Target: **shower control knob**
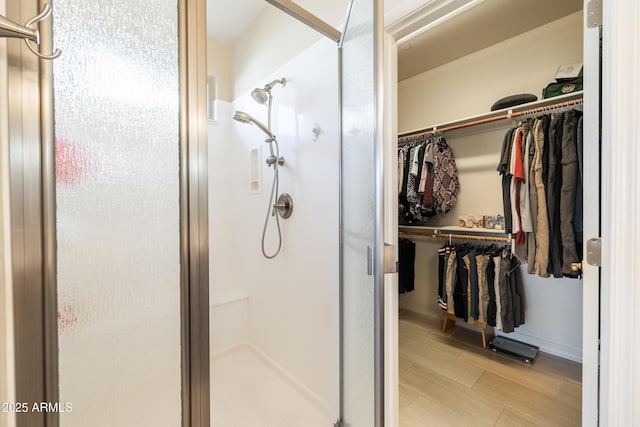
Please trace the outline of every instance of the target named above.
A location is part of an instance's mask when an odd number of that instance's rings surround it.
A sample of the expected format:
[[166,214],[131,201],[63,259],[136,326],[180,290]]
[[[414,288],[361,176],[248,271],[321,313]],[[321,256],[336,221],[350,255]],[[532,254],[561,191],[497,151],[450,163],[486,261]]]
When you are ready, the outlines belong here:
[[276,209],[281,218],[286,219],[290,217],[293,209],[293,202],[291,196],[287,193],[282,193],[278,198],[277,203],[273,205],[273,210],[272,214],[274,216]]
[[284,165],[285,161],[286,160],[282,157],[277,158],[277,161],[275,156],[270,155],[270,156],[267,157],[266,162],[267,165],[270,166],[277,162],[280,166]]

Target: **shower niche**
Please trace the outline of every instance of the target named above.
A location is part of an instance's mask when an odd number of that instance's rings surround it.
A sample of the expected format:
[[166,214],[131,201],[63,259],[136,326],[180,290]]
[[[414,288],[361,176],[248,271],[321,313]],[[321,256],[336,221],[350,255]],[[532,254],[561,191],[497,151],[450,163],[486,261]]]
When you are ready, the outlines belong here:
[[260,162],[262,157],[261,146],[257,146],[257,147],[250,149],[249,156],[250,167],[249,182],[249,190],[250,194],[261,194],[261,166]]

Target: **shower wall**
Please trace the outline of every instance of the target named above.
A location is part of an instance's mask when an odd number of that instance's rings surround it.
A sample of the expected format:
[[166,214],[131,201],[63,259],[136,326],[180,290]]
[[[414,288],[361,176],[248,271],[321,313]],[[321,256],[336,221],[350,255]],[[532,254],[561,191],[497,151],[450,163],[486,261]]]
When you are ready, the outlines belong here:
[[[320,40],[274,71],[257,76],[247,90],[238,95],[232,104],[220,103],[219,124],[210,124],[210,203],[212,303],[216,303],[216,295],[248,296],[247,339],[255,349],[322,401],[331,413],[338,414],[339,328],[339,131],[337,47],[329,40]],[[267,108],[254,102],[250,94],[251,89],[283,76],[287,78],[286,87],[276,86],[273,90],[274,99],[272,128],[280,144],[280,153],[287,162],[280,169],[280,192],[290,193],[294,202],[293,216],[286,220],[281,219],[282,250],[274,260],[266,260],[261,253],[261,238],[274,172],[263,163],[269,151],[263,135],[256,127],[231,121],[233,110],[241,110],[266,123]],[[260,146],[261,190],[257,195],[249,191],[249,150]],[[273,252],[277,243],[276,223],[270,223],[266,243],[267,252]],[[317,125],[323,130],[317,141],[313,141],[312,129]],[[229,326],[212,324],[212,329],[225,328]],[[236,49],[234,55],[243,53]]]

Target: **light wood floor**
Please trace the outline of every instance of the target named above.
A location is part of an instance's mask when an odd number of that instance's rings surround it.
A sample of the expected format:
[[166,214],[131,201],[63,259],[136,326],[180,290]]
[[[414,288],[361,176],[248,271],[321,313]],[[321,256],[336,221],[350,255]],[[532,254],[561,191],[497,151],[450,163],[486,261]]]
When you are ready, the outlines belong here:
[[400,414],[401,427],[442,426],[581,426],[581,365],[577,363],[543,353],[539,354],[534,364],[530,365],[482,347],[480,333],[456,326],[445,333],[440,331],[441,324],[437,321],[411,312],[401,311],[399,324]]

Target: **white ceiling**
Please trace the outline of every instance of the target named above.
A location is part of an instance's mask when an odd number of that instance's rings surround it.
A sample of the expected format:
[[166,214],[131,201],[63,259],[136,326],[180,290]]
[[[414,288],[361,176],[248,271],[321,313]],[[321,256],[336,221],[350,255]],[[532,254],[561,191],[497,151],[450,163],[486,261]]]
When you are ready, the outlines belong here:
[[[398,79],[403,80],[464,56],[582,9],[582,0],[483,0],[474,7],[415,37],[398,47]],[[265,7],[272,7],[264,0],[207,0],[207,30],[208,36],[222,41],[233,42],[248,28]],[[386,15],[393,15],[394,10],[416,10],[419,5],[445,3],[443,0],[384,0]]]
[[222,41],[231,42],[236,40],[255,19],[257,16],[267,4],[265,0],[207,0],[207,32],[208,36]]
[[466,11],[438,25],[400,45],[398,51],[398,80],[403,80],[429,70],[540,26],[581,10],[583,0],[485,0]]
[[[264,0],[207,0],[207,32],[208,36],[222,41],[231,42],[235,41],[249,26],[266,6],[272,7]],[[385,15],[401,4],[400,10],[404,11],[408,8],[413,9],[415,5],[431,0],[384,0]],[[349,0],[343,0],[344,6],[338,6],[338,2],[333,0],[342,15],[345,10]],[[293,0],[297,3],[300,4],[300,0]]]

